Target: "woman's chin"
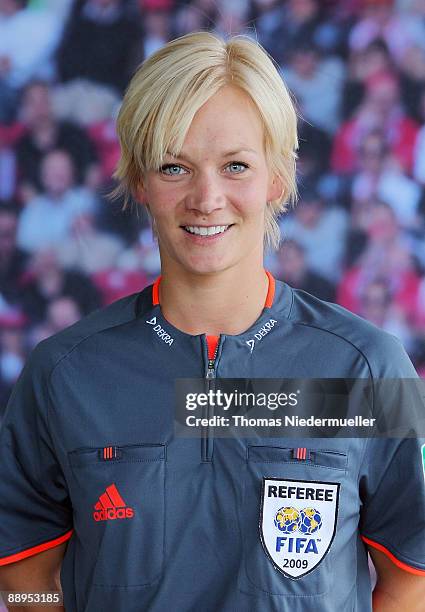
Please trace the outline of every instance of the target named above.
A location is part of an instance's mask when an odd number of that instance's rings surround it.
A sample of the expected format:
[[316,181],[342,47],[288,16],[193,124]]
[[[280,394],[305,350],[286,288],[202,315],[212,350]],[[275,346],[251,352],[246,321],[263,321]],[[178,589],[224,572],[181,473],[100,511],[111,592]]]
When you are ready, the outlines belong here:
[[206,258],[198,258],[195,260],[188,261],[183,263],[183,267],[189,272],[196,274],[213,274],[221,272],[227,269],[230,263],[227,258],[217,258],[211,259],[213,258],[204,257]]

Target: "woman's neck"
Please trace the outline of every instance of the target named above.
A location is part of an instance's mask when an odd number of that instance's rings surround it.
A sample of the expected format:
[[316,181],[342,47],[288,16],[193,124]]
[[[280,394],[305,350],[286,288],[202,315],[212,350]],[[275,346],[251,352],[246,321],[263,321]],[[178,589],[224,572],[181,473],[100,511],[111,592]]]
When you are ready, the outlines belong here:
[[194,335],[202,333],[209,335],[218,335],[222,333],[229,335],[237,335],[247,330],[259,317],[264,307],[269,286],[269,281],[263,267],[259,267],[255,271],[232,268],[215,275],[200,275],[186,274],[176,277],[163,271],[159,289],[159,299],[162,313],[166,320],[182,332]]

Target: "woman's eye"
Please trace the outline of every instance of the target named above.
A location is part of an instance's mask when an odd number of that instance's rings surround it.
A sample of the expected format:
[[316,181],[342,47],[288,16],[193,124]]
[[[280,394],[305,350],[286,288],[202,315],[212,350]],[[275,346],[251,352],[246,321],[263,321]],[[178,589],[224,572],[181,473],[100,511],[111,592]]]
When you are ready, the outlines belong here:
[[[244,163],[240,162],[231,162],[227,167],[232,169],[232,172],[230,173],[234,173],[238,174],[242,172],[240,170],[242,167],[242,171],[248,168],[248,165]],[[235,170],[236,169],[235,173],[233,170]],[[238,170],[239,168],[239,172]]]
[[[161,173],[165,174],[169,176],[179,176],[180,174],[179,170],[184,170],[182,166],[175,164],[166,164],[160,168]],[[170,173],[165,171],[170,170]]]
[[[168,176],[179,176],[186,172],[182,166],[178,164],[165,164],[160,168],[160,172]],[[237,174],[244,173],[242,172],[250,166],[242,162],[232,162],[226,167],[231,169],[231,174]]]

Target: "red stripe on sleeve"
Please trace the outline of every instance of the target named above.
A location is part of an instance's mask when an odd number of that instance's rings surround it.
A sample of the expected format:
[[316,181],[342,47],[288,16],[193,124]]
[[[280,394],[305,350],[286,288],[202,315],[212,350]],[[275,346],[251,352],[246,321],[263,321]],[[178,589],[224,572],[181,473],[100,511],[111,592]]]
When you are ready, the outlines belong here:
[[361,536],[362,540],[367,544],[372,547],[384,553],[395,565],[404,570],[408,572],[416,575],[425,576],[425,570],[421,570],[413,567],[403,562],[398,559],[386,548],[382,545],[364,536]]
[[73,533],[73,530],[70,530],[63,535],[59,537],[21,552],[0,559],[0,566],[1,566],[16,562],[39,553],[43,551],[54,547],[70,539]]

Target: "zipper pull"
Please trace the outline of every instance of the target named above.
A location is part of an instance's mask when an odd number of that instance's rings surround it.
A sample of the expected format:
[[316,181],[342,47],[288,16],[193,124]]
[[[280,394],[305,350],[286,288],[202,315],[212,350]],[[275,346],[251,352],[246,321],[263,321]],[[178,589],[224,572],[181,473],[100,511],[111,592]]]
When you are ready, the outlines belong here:
[[206,378],[214,378],[215,376],[215,360],[213,359],[209,359],[208,363],[208,367],[207,374]]

